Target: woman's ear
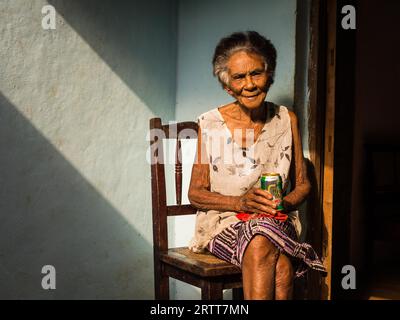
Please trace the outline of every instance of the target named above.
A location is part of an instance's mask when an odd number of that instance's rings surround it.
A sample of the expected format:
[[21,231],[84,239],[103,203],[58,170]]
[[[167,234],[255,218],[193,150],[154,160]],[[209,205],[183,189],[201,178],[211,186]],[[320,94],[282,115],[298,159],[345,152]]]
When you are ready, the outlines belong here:
[[227,86],[224,86],[224,90],[230,95],[232,96],[234,94],[232,90]]

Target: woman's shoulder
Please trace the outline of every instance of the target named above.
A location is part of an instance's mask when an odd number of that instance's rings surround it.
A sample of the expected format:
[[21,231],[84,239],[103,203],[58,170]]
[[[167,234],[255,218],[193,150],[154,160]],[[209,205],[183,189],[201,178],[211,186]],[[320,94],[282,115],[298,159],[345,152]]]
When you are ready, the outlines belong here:
[[297,118],[295,113],[288,107],[283,105],[279,105],[278,107],[277,105],[278,111],[281,114],[287,114],[291,121],[297,121]]
[[295,120],[296,118],[297,120],[297,117],[294,111],[291,110],[293,109],[289,107],[284,105],[276,105],[279,109],[280,112],[284,112],[288,114],[290,118]]
[[197,121],[201,128],[211,128],[222,127],[223,121],[220,114],[219,109],[221,107],[217,107],[201,114],[197,117]]
[[293,133],[297,133],[299,124],[298,122],[298,118],[295,113],[294,111],[293,111],[288,107],[281,105],[277,106],[279,115],[279,121],[276,122],[280,124],[280,128],[285,128],[285,130],[289,130]]
[[291,123],[296,125],[298,123],[298,119],[295,113],[289,107],[282,105],[276,106],[278,111],[280,115],[285,114],[289,119]]
[[283,105],[279,105],[275,103],[268,101],[266,103],[268,110],[268,118],[274,118],[276,117],[281,120],[286,118],[288,119],[290,118],[291,120],[293,115],[295,114],[289,109],[289,107]]
[[205,118],[210,116],[213,117],[218,116],[219,113],[225,113],[228,109],[228,111],[232,108],[233,104],[234,103],[227,103],[229,104],[225,104],[219,105],[216,107],[208,111],[201,114],[198,118],[205,117]]
[[197,118],[198,122],[199,121],[208,120],[206,119],[214,118],[215,116],[215,112],[217,108],[213,108],[215,109],[212,109],[199,115]]
[[290,108],[284,105],[280,105],[270,101],[267,101],[266,103],[269,109],[274,111],[276,113],[283,114],[281,113],[286,113],[290,112]]

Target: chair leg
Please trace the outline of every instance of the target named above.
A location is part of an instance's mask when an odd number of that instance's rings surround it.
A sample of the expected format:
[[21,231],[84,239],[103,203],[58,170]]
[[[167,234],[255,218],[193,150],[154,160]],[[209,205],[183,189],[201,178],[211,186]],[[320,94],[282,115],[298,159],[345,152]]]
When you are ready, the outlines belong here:
[[243,288],[233,288],[232,291],[232,300],[242,300],[244,299]]
[[215,282],[205,281],[202,286],[201,289],[201,299],[204,300],[223,300],[223,287],[222,283]]
[[169,276],[165,275],[165,274],[162,269],[162,265],[160,264],[156,266],[155,267],[154,279],[155,291],[155,299],[158,300],[168,300],[170,299],[169,294]]

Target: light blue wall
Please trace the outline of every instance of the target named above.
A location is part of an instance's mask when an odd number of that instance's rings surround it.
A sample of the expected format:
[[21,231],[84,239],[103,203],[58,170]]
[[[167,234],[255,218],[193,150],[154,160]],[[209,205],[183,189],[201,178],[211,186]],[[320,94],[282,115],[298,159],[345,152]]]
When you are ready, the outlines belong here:
[[[215,45],[221,37],[238,30],[256,30],[270,38],[279,51],[276,81],[269,94],[270,101],[292,106],[294,99],[296,0],[213,1],[177,0],[120,1],[72,0],[2,0],[0,4],[0,188],[0,298],[22,298],[65,299],[98,298],[153,299],[153,274],[150,169],[145,156],[147,148],[146,136],[149,118],[158,116],[165,120],[194,120],[197,115],[231,100],[211,74],[211,59]],[[194,220],[190,217],[171,218],[170,246],[186,246],[194,230]],[[57,268],[57,288],[54,292],[41,290],[41,267],[47,263]],[[52,4],[57,9],[57,30],[45,32],[41,27],[42,5]],[[180,286],[171,280],[172,299],[199,299],[199,292],[188,286]],[[191,165],[184,167],[184,189],[188,187]],[[193,157],[193,145],[184,155],[189,163]],[[171,183],[173,168],[168,168],[167,177]],[[173,203],[175,198],[169,193],[168,202]],[[182,201],[189,202],[185,193]]]
[[[122,1],[68,0],[1,0],[0,5],[0,276],[0,299],[150,299],[154,298],[153,273],[150,168],[146,160],[148,119],[157,115],[166,120],[173,119],[175,106],[177,3],[173,0]],[[56,30],[42,30],[42,7],[49,3],[57,9]],[[43,265],[53,265],[56,269],[56,290],[43,290],[41,285]]]
[[309,119],[308,107],[309,99],[308,76],[310,45],[310,20],[311,0],[299,0],[297,6],[296,29],[296,48],[295,83],[295,87],[294,110],[298,117],[300,130],[302,138],[303,153],[306,158],[310,158],[309,151],[308,137],[309,133],[308,129]]
[[[295,76],[296,20],[296,0],[252,0],[248,1],[230,0],[211,1],[181,0],[179,4],[179,20],[178,53],[176,121],[195,120],[198,115],[220,105],[232,101],[231,97],[223,90],[217,80],[213,77],[211,61],[216,44],[223,37],[235,31],[254,30],[270,39],[275,46],[278,54],[275,82],[266,99],[292,108],[295,96],[294,80]],[[172,222],[171,241],[174,245],[183,246],[187,244],[194,232],[194,217],[182,217]],[[199,299],[200,294],[198,289],[172,280],[171,291],[175,299]],[[184,171],[184,182],[188,186],[191,166],[185,166]],[[230,291],[225,293],[225,299],[230,299]]]
[[278,55],[276,74],[276,80],[269,93],[267,98],[277,103],[292,106],[294,97],[295,44],[296,0],[253,0],[249,1],[229,0],[214,1],[210,0],[201,1],[191,0],[179,1],[179,20],[177,89],[176,120],[193,119],[199,114],[220,105],[231,101],[231,97],[221,89],[219,84],[212,74],[211,60],[217,42],[223,37],[235,31],[248,30],[255,30],[269,38],[276,47]]

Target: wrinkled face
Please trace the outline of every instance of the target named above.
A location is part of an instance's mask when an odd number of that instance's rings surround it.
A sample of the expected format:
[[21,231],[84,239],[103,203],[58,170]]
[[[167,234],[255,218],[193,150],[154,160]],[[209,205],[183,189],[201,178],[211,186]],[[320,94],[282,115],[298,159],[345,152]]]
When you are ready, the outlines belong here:
[[243,51],[239,51],[231,56],[227,62],[227,66],[229,78],[229,84],[224,88],[228,93],[238,101],[240,105],[251,110],[260,107],[263,103],[266,97],[267,93],[268,74],[267,74],[263,58],[261,56]]

